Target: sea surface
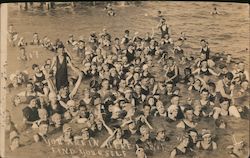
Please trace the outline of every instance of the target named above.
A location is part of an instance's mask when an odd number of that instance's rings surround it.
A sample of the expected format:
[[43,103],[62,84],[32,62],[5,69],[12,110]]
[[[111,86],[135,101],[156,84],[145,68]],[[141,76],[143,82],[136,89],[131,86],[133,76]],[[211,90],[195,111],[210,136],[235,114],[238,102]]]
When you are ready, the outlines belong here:
[[[105,27],[113,37],[122,37],[124,30],[129,29],[132,35],[136,31],[144,37],[146,32],[152,32],[152,27],[157,35],[158,34],[157,25],[159,20],[156,16],[159,9],[166,18],[171,30],[172,38],[176,39],[180,36],[181,32],[185,33],[187,37],[184,50],[187,53],[196,54],[200,52],[200,39],[206,39],[212,52],[230,54],[237,59],[245,62],[247,68],[249,65],[249,4],[233,3],[195,2],[140,2],[135,5],[123,5],[117,4],[113,6],[117,16],[112,17],[108,16],[104,10],[104,4],[99,3],[95,6],[84,4],[73,9],[69,6],[62,6],[50,11],[38,9],[35,4],[34,8],[27,11],[19,10],[17,4],[8,4],[8,24],[13,24],[15,29],[27,42],[31,41],[33,33],[37,32],[42,39],[46,35],[54,42],[58,37],[63,41],[67,40],[69,34],[73,34],[77,40],[82,35],[86,41],[92,32],[100,33]],[[213,157],[220,158],[225,158],[229,157],[226,147],[232,144],[232,134],[235,134],[238,140],[245,140],[247,150],[249,147],[249,121],[227,117],[228,125],[228,130],[215,129],[212,122],[202,122],[199,128],[210,126],[216,134],[216,139],[218,146],[218,150],[213,152],[199,152],[196,157],[203,158],[209,158]],[[32,60],[26,63],[22,63],[17,60],[18,53],[18,48],[9,46],[8,49],[8,61],[7,70],[8,74],[18,71],[26,70],[30,72],[32,63],[43,64],[46,58],[51,58],[54,54],[41,48],[28,46],[27,52],[39,51],[39,57],[34,56]],[[51,149],[40,144],[35,144],[31,142],[32,136],[29,132],[24,133],[21,142],[25,145],[15,152],[9,152],[6,144],[7,157],[13,158],[17,157],[21,158],[44,157],[59,157],[61,155],[51,155]],[[22,114],[21,109],[25,106],[13,107],[11,103],[11,99],[19,90],[8,93],[7,109],[11,111],[12,120],[17,124],[17,127],[21,127],[22,121]],[[174,140],[170,142],[168,151],[156,154],[150,157],[157,158],[167,158],[171,150],[178,142]],[[210,13],[215,6],[222,15],[211,15]],[[169,133],[175,134],[175,127],[169,127]],[[128,158],[136,157],[133,152],[128,154]]]

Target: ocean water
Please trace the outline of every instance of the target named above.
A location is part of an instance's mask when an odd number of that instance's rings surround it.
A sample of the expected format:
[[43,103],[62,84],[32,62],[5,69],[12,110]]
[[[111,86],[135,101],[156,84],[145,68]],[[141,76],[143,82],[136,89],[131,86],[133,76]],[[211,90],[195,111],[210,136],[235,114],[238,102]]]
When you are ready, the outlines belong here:
[[[15,29],[27,42],[31,41],[34,32],[39,33],[40,38],[47,36],[54,42],[58,37],[65,42],[69,34],[73,34],[77,38],[82,35],[87,41],[90,32],[101,32],[104,27],[112,34],[112,37],[121,37],[126,29],[130,30],[132,34],[137,31],[141,35],[145,36],[145,32],[152,32],[152,27],[158,33],[156,27],[158,23],[156,16],[158,10],[161,10],[166,19],[171,30],[173,39],[177,39],[182,31],[187,35],[184,52],[195,54],[199,52],[200,46],[199,44],[201,39],[206,39],[212,52],[223,52],[226,54],[232,54],[233,58],[237,58],[245,62],[248,68],[249,64],[249,4],[231,3],[195,2],[141,2],[140,4],[124,6],[120,5],[113,5],[118,16],[112,17],[107,16],[103,5],[92,6],[84,5],[75,9],[68,7],[59,7],[54,10],[49,11],[36,9],[25,11],[19,11],[16,4],[9,4],[8,9],[8,23],[13,24]],[[246,148],[249,148],[248,139],[249,141],[249,121],[231,118],[227,118],[228,124],[228,130],[225,131],[216,129],[212,126],[212,122],[205,122],[201,123],[199,128],[207,127],[214,128],[217,138],[218,150],[213,152],[200,152],[196,155],[201,158],[208,158],[213,157],[220,158],[229,157],[228,152],[225,148],[232,143],[231,134],[234,133],[238,139],[244,139],[246,142]],[[41,48],[33,47],[28,46],[27,51],[30,52],[37,50],[39,53],[39,58],[34,57],[32,61],[30,61],[24,64],[17,61],[18,51],[17,47],[8,47],[8,64],[7,69],[9,75],[17,70],[26,70],[31,71],[31,66],[33,63],[42,64],[46,58],[51,58],[54,54],[48,52]],[[59,157],[59,155],[46,155],[51,149],[40,144],[33,144],[28,140],[33,136],[29,133],[24,133],[20,140],[26,145],[16,151],[7,153],[7,157],[19,157],[23,158],[32,157]],[[25,105],[18,107],[11,107],[11,98],[18,90],[9,94],[7,107],[11,112],[13,121],[20,127],[22,123],[22,115],[21,110]],[[176,145],[177,141],[174,140],[170,142],[168,151],[161,153],[157,153],[152,157],[163,158],[167,158],[171,149]],[[212,16],[210,13],[215,5],[221,15]],[[174,134],[176,128],[169,126],[169,133]],[[135,157],[134,153],[129,153],[127,157]]]

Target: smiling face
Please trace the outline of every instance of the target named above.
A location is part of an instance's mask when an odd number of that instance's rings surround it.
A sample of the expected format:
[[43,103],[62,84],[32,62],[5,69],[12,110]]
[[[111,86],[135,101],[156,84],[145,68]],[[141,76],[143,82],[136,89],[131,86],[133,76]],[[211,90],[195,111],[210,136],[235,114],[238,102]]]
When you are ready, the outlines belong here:
[[190,121],[194,120],[193,119],[193,110],[187,110],[185,113],[185,118]]
[[48,132],[49,126],[46,124],[41,124],[39,127],[39,133],[43,135],[46,135]]
[[143,112],[145,116],[148,116],[150,114],[150,110],[151,110],[150,106],[146,106],[143,108]]
[[30,106],[31,108],[35,108],[37,106],[37,102],[36,99],[32,99],[30,102]]
[[171,103],[174,105],[178,105],[179,103],[179,97],[178,96],[174,96],[171,100]]
[[207,143],[211,143],[212,139],[211,135],[209,134],[203,136],[203,141]]
[[196,143],[198,138],[198,134],[196,132],[192,131],[189,133],[189,134],[194,144],[195,143]]
[[208,98],[208,92],[207,91],[203,91],[201,94],[201,99],[203,100],[207,100]]
[[155,102],[154,98],[150,97],[148,100],[148,104],[151,106],[152,106],[156,103]]
[[82,133],[82,139],[84,140],[88,140],[90,138],[88,130],[83,130]]
[[165,135],[165,131],[160,131],[159,133],[158,131],[157,137],[161,140],[163,140],[164,139],[166,134]]
[[222,101],[224,102],[220,103],[221,108],[225,110],[226,111],[228,111],[229,107],[229,101]]
[[159,113],[161,114],[165,113],[165,109],[163,104],[161,102],[157,102],[156,105],[156,107]]

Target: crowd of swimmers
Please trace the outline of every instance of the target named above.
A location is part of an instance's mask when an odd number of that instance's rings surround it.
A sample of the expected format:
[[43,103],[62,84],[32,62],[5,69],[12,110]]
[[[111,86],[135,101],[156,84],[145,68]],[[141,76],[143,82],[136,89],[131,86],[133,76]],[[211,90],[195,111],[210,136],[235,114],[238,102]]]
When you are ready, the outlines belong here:
[[[221,146],[213,139],[215,134],[211,128],[197,130],[197,126],[201,120],[209,119],[214,120],[215,127],[227,129],[227,117],[242,118],[245,111],[250,109],[245,105],[237,105],[235,98],[247,95],[249,84],[249,75],[244,62],[233,62],[231,54],[223,57],[219,54],[213,54],[210,49],[208,43],[204,38],[200,40],[201,49],[197,56],[188,54],[182,46],[188,40],[183,32],[178,39],[172,39],[170,29],[165,18],[159,13],[161,19],[158,27],[160,36],[147,32],[145,36],[138,33],[131,35],[131,31],[125,30],[122,38],[114,37],[105,29],[99,34],[91,33],[87,41],[80,37],[79,41],[71,34],[65,43],[59,39],[52,43],[48,36],[41,38],[39,33],[34,33],[32,41],[26,42],[13,28],[11,24],[9,28],[9,41],[11,46],[15,47],[20,52],[18,59],[23,62],[29,61],[33,63],[32,68],[33,72],[20,71],[10,75],[9,91],[18,88],[24,89],[13,97],[13,106],[20,106],[20,104],[28,104],[22,110],[25,129],[31,129],[38,132],[33,136],[35,142],[46,142],[50,136],[49,129],[56,129],[62,135],[56,139],[65,143],[69,142],[86,141],[104,133],[109,135],[102,143],[101,147],[106,148],[111,146],[116,149],[121,149],[132,145],[138,158],[143,158],[154,155],[153,148],[160,148],[176,137],[168,135],[168,129],[164,128],[164,124],[174,124],[178,130],[183,131],[183,135],[178,138],[179,143],[172,150],[169,154],[171,158],[177,155],[184,155],[199,150],[215,150]],[[10,137],[10,149],[14,150],[19,147],[20,132],[16,129],[9,112],[6,118],[6,129]],[[32,60],[33,54],[26,51],[30,45],[43,48],[55,56],[46,60],[43,64],[39,64]],[[241,157],[244,142],[235,141],[233,146],[228,147],[232,156]],[[75,136],[72,131],[74,124],[81,124],[82,129]],[[162,120],[163,126],[158,127],[155,118]],[[192,95],[184,99],[182,95],[187,93]],[[108,12],[113,10],[110,6],[106,8]],[[79,89],[84,81],[84,90]]]

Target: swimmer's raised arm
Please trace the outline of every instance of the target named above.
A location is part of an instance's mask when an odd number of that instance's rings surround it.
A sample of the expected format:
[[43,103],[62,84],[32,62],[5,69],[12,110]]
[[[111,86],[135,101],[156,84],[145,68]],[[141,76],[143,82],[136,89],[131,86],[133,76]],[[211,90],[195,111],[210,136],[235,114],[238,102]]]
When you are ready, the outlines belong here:
[[173,150],[172,150],[170,154],[170,158],[175,158],[176,154],[176,149],[175,149]]
[[114,132],[110,127],[109,128],[103,119],[101,119],[103,125],[111,136],[112,134],[113,136]]
[[83,77],[83,73],[81,72],[80,71],[78,78],[78,79],[73,90],[72,91],[69,95],[70,98],[72,99],[75,95],[81,83]]

